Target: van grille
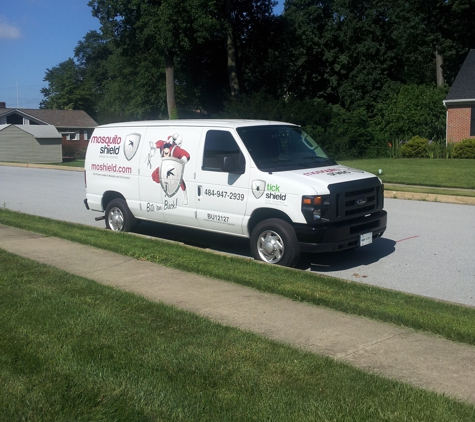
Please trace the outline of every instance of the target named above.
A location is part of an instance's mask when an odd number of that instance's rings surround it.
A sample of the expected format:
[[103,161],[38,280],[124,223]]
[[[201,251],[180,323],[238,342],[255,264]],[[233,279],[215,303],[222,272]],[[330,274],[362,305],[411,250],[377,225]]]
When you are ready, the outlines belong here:
[[379,178],[373,178],[329,185],[329,189],[331,196],[331,202],[330,221],[341,221],[364,216],[382,210],[384,205],[383,190]]

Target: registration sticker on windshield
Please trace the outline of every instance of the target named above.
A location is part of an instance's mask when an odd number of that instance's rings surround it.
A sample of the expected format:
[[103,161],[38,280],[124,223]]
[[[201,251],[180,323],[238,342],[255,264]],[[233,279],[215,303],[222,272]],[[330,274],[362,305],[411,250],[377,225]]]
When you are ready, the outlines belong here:
[[360,246],[364,246],[372,243],[372,232],[368,233],[362,234],[360,236]]

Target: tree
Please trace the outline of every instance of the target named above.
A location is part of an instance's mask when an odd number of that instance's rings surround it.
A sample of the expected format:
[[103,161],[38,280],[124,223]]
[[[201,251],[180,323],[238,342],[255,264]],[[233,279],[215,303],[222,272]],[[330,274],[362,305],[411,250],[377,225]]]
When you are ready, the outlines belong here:
[[48,83],[48,87],[44,87],[40,90],[44,97],[40,104],[40,108],[55,109],[59,109],[63,110],[68,109],[76,109],[84,110],[93,116],[93,104],[94,104],[91,87],[89,83],[85,78],[81,69],[71,57],[69,59],[46,71],[44,81]]
[[156,64],[159,57],[163,57],[166,78],[167,106],[169,118],[176,116],[175,75],[175,58],[179,54],[190,49],[195,42],[203,42],[211,36],[219,26],[216,17],[215,0],[133,0],[129,1],[109,0],[91,0],[88,4],[92,7],[94,16],[98,17],[101,23],[101,29],[104,34],[122,48],[122,54],[132,58],[139,52],[158,68]]
[[232,7],[231,0],[225,0],[225,12],[227,27],[227,38],[226,43],[227,59],[227,63],[229,79],[230,90],[231,96],[236,96],[239,92],[239,82],[237,72],[236,54],[234,38],[232,22]]
[[[319,97],[331,102],[339,102],[335,91],[336,83],[333,73],[329,68],[330,62],[327,52],[331,46],[325,47],[327,42],[331,43],[330,39],[325,38],[329,33],[324,31],[327,25],[333,25],[332,19],[333,11],[333,2],[329,0],[318,1],[312,0],[286,0],[284,14],[286,37],[292,41],[284,45],[287,49],[287,55],[289,56],[286,83],[287,93],[301,99]],[[345,60],[338,52],[337,57]]]
[[273,58],[281,48],[282,35],[278,30],[279,20],[273,15],[273,8],[277,2],[273,0],[228,0],[231,7],[231,24],[235,45],[237,61],[236,65],[240,92],[247,94],[254,92],[263,91],[271,92],[275,95],[278,87],[275,81],[279,75],[283,75],[280,63],[276,62]]
[[424,23],[427,30],[431,35],[430,39],[433,53],[442,65],[440,70],[437,67],[433,75],[438,75],[440,80],[447,80],[450,85],[452,83],[469,49],[475,47],[475,29],[473,24],[473,20],[475,15],[475,2],[472,0],[414,0],[414,10],[420,10],[420,14],[424,17]]
[[74,56],[78,65],[82,70],[85,78],[90,80],[96,97],[100,98],[102,94],[102,82],[108,79],[107,64],[108,59],[113,53],[113,44],[105,39],[102,33],[95,31],[89,31],[77,45],[74,51]]

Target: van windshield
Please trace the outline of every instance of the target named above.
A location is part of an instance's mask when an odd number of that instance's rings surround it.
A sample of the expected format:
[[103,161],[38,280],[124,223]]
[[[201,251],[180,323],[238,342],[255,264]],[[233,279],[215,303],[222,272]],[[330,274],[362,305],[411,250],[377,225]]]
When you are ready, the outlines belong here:
[[326,166],[335,164],[335,162],[329,158],[319,145],[304,131],[299,127],[295,126],[275,125],[267,125],[265,126],[254,126],[237,128],[237,131],[257,167],[262,171],[273,172],[303,169]]

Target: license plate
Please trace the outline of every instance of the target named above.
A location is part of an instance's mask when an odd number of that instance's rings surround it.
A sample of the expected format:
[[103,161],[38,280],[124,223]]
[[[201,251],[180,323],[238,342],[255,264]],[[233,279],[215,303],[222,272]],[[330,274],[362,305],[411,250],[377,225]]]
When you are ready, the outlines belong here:
[[372,243],[372,232],[368,233],[362,234],[360,236],[360,246],[364,246]]

